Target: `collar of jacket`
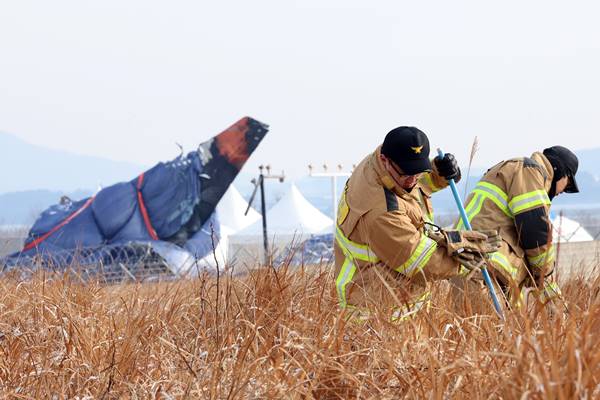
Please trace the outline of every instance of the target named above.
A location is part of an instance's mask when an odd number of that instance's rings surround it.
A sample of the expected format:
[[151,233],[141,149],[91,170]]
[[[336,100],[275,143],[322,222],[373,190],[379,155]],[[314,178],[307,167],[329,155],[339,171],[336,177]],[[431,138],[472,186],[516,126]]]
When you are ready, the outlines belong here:
[[378,183],[389,190],[394,191],[396,195],[404,198],[411,197],[411,193],[402,188],[403,187],[398,186],[390,174],[386,170],[382,162],[380,157],[381,153],[381,144],[375,151],[372,156],[371,163],[377,175]]
[[531,156],[532,159],[542,166],[545,171],[547,175],[546,186],[546,190],[549,191],[552,184],[554,173],[553,168],[549,160],[544,156],[542,152],[534,152]]

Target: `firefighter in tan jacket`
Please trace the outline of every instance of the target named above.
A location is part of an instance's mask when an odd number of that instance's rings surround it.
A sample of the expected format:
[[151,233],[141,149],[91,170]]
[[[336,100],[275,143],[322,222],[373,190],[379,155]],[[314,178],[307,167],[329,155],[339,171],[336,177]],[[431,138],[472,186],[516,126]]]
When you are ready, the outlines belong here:
[[419,310],[429,299],[429,281],[453,277],[459,273],[459,262],[473,269],[482,264],[486,254],[498,249],[500,241],[496,234],[487,235],[475,232],[444,232],[432,225],[433,212],[429,196],[434,192],[446,186],[449,178],[460,178],[460,171],[453,156],[449,153],[442,159],[438,157],[434,161],[434,170],[429,159],[429,143],[426,135],[414,127],[399,127],[388,133],[383,144],[358,165],[347,182],[338,209],[335,248],[335,288],[342,308],[358,311],[359,316],[366,316],[375,308],[382,308],[395,320],[402,319]]
[[[503,241],[500,250],[492,255],[491,262],[498,282],[512,306],[517,308],[521,306],[526,288],[534,288],[534,294],[544,303],[560,295],[560,290],[551,277],[554,268],[555,250],[552,240],[552,227],[549,217],[549,210],[553,197],[563,192],[575,193],[579,191],[575,178],[578,166],[578,159],[571,151],[561,146],[546,148],[543,153],[537,152],[530,157],[517,158],[501,162],[488,170],[467,199],[465,211],[473,229],[498,229]],[[460,220],[457,225],[458,230],[465,226]]]

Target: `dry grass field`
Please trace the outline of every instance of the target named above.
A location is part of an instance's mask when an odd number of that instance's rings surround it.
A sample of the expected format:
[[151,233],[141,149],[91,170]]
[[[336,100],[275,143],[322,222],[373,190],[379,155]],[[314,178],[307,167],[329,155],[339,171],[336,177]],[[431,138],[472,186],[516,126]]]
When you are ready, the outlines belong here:
[[[81,398],[152,398],[254,399],[271,398],[311,399],[316,398],[474,398],[526,398],[563,399],[600,397],[600,280],[571,277],[563,286],[567,307],[559,307],[556,312],[536,309],[529,314],[510,313],[502,324],[487,305],[488,315],[469,315],[468,311],[453,312],[447,284],[439,284],[431,308],[410,321],[393,325],[381,314],[367,323],[348,322],[337,310],[326,268],[275,271],[266,267],[241,278],[207,276],[193,280],[111,286],[84,284],[64,277],[39,276],[27,282],[5,276],[0,282],[0,392],[3,399]],[[474,296],[473,302],[487,302],[487,298]]]

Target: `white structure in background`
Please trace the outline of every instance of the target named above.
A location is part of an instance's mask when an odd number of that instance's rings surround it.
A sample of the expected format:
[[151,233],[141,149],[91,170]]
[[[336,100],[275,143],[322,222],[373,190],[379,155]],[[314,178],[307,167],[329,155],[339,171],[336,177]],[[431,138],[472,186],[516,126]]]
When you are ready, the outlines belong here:
[[[337,216],[338,197],[337,192],[337,177],[347,178],[351,176],[351,172],[342,172],[343,166],[340,164],[337,165],[337,172],[327,172],[328,168],[327,163],[323,165],[324,172],[320,173],[314,173],[312,164],[308,166],[309,170],[309,177],[327,177],[331,179],[331,187],[332,205],[333,215],[335,219]],[[354,170],[355,166],[353,165],[352,169]]]
[[[275,241],[288,240],[294,237],[297,239],[313,234],[320,234],[327,230],[331,231],[333,228],[333,220],[321,212],[309,202],[300,192],[296,186],[292,184],[289,190],[267,213],[267,232],[270,239],[275,238]],[[236,241],[251,242],[262,240],[262,220],[259,220],[251,225],[233,235]]]
[[553,230],[553,238],[554,242],[560,241],[561,243],[570,242],[575,242],[594,241],[593,237],[577,222],[564,216],[557,216],[552,220]]
[[[219,225],[220,239],[214,251],[210,253],[201,259],[196,259],[189,250],[166,242],[158,242],[152,246],[167,262],[175,274],[182,277],[196,277],[199,272],[206,271],[216,273],[217,263],[220,271],[228,267],[227,262],[231,254],[230,241],[230,236],[261,219],[261,215],[251,208],[246,216],[245,214],[248,204],[234,186],[231,184],[215,208]],[[207,231],[203,231],[198,234],[212,235]],[[190,241],[195,240],[191,237]]]
[[227,234],[233,234],[251,225],[257,221],[261,220],[261,215],[251,207],[247,215],[243,215],[248,207],[248,203],[234,186],[231,184],[219,202],[216,208],[222,231],[224,226]]

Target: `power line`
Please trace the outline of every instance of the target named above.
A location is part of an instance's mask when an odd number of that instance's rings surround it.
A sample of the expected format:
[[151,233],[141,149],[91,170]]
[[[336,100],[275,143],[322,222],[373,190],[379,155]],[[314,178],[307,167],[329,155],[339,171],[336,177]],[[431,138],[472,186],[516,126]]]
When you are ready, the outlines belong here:
[[[269,165],[265,166],[261,165],[259,167],[259,176],[251,181],[255,186],[244,215],[246,216],[254,200],[258,188],[260,188],[261,198],[262,228],[263,226],[263,241],[265,265],[269,265],[269,249],[267,229],[266,204],[265,200],[264,179],[276,179],[282,183],[285,178],[283,170],[280,175],[275,175],[271,174],[271,166]],[[262,173],[266,169],[266,174]]]

